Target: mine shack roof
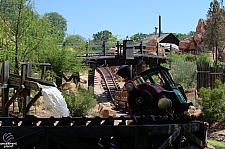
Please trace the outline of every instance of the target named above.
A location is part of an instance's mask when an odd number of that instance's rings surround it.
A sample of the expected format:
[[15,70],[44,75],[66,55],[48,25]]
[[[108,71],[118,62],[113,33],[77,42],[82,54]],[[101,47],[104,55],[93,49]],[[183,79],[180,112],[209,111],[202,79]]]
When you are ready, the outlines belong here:
[[[171,43],[177,45],[179,45],[180,40],[177,38],[171,33],[161,33],[159,37],[159,34],[150,34],[149,36],[142,40],[142,45],[145,46],[146,46],[149,41],[154,38],[156,38],[159,42],[160,43]],[[138,43],[137,46],[139,45]]]

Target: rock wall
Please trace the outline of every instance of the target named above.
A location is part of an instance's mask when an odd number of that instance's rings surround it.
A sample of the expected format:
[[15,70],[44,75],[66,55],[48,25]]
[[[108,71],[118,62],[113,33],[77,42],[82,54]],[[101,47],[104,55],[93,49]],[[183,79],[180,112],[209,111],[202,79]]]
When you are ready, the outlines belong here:
[[205,20],[201,18],[200,18],[198,22],[194,36],[192,36],[184,40],[179,42],[179,49],[182,50],[186,52],[192,51],[196,49],[196,46],[201,46],[203,41],[204,41],[205,31],[206,20]]

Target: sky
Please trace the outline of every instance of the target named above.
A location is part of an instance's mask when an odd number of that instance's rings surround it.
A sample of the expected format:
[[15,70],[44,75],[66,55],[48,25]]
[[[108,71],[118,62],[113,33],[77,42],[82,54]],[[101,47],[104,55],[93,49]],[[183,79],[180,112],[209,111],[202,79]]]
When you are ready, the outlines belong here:
[[206,15],[211,3],[214,0],[35,0],[35,8],[37,12],[41,15],[50,12],[56,12],[63,16],[67,21],[67,35],[73,35],[78,34],[87,39],[92,39],[92,35],[98,32],[105,30],[111,31],[113,35],[119,35],[118,39],[123,39],[127,36],[129,37],[137,33],[142,33],[149,34],[155,32],[155,27],[159,27],[159,14],[161,17],[161,26],[162,32],[167,33],[182,33],[186,34],[191,31],[195,31],[198,21],[201,18],[206,19]]

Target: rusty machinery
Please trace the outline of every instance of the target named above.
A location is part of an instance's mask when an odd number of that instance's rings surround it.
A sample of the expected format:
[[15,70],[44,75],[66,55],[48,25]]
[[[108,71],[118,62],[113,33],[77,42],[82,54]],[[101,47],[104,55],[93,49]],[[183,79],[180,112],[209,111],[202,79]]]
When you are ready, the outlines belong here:
[[125,81],[124,90],[118,90],[115,92],[116,106],[122,108],[131,113],[137,115],[163,115],[172,117],[175,115],[183,114],[183,112],[188,110],[189,106],[193,103],[187,103],[187,99],[183,89],[181,85],[175,83],[168,69],[164,67],[158,67],[146,70],[138,75],[139,76],[132,77],[130,72],[130,67],[127,65],[122,65],[118,70],[117,74],[126,79]]

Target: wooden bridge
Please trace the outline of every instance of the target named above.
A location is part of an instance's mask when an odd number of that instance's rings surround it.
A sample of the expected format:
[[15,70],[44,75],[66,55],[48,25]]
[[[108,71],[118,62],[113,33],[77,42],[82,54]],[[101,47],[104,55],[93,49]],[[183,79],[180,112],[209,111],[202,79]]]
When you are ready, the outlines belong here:
[[106,47],[107,47],[106,42],[103,42],[102,45],[93,45],[88,47],[88,45],[87,44],[86,49],[93,48],[97,48],[102,50],[90,50],[92,51],[87,50],[87,53],[79,57],[88,62],[91,69],[89,72],[89,78],[88,82],[90,87],[94,85],[94,71],[97,67],[105,65],[106,66],[118,66],[126,64],[127,65],[131,65],[133,69],[133,73],[134,71],[136,76],[138,74],[141,72],[142,63],[143,61],[148,65],[151,67],[154,67],[161,64],[161,63],[165,63],[170,52],[181,52],[171,46],[168,48],[163,47],[158,44],[155,46],[147,46],[149,47],[153,49],[154,50],[145,50],[146,46],[145,44],[145,47],[142,43],[138,44],[134,44],[132,40],[124,40],[122,45],[118,41],[115,46],[115,50],[107,50]]

